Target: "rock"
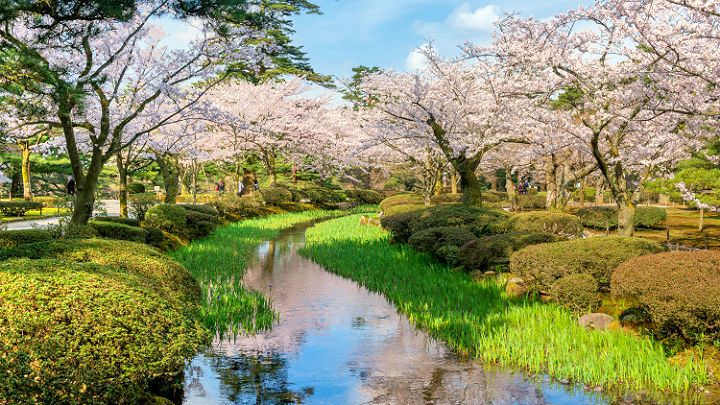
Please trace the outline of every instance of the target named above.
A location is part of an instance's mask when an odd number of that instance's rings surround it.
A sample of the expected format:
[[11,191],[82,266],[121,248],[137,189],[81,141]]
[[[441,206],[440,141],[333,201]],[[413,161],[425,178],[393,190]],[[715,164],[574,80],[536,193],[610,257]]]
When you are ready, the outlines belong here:
[[526,282],[522,279],[518,277],[514,277],[514,276],[510,278],[507,281],[508,284],[512,283],[515,284],[524,285],[525,283]]
[[486,277],[493,277],[497,275],[498,274],[494,271],[487,271],[482,274]]
[[506,292],[509,297],[519,297],[528,293],[528,289],[525,285],[509,281],[508,281],[505,288]]
[[579,324],[584,327],[603,331],[608,330],[613,322],[614,318],[608,314],[598,313],[591,313],[582,316],[579,320]]

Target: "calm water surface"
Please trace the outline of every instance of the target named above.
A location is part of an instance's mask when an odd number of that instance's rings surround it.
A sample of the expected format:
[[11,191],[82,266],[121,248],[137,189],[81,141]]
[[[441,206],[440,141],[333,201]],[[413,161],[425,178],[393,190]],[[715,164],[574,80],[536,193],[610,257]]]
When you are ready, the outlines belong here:
[[294,229],[258,248],[257,259],[244,276],[246,285],[267,295],[281,318],[272,330],[258,335],[218,341],[206,352],[196,357],[185,371],[185,405],[231,404],[451,404],[606,404],[641,403],[637,400],[608,396],[579,388],[550,382],[542,378],[529,379],[521,374],[471,361],[460,359],[438,342],[417,330],[380,295],[371,293],[351,281],[332,274],[297,253],[304,242],[304,229]]

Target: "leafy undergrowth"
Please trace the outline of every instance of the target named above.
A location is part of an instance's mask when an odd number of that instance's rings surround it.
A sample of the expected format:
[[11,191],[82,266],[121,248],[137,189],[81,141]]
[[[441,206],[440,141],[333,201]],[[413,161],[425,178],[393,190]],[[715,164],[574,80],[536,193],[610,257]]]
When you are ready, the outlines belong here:
[[306,232],[307,241],[302,253],[331,271],[353,279],[370,290],[382,293],[413,322],[457,351],[505,366],[517,366],[534,373],[546,373],[555,378],[609,388],[670,390],[677,392],[688,391],[692,386],[705,384],[710,380],[702,359],[691,359],[683,367],[671,366],[661,345],[647,338],[634,336],[620,331],[597,332],[587,330],[579,326],[575,317],[559,306],[526,300],[512,300],[505,295],[498,281],[474,281],[468,276],[433,263],[430,258],[403,245],[391,245],[389,233],[375,227],[360,225],[357,215],[317,224]]
[[209,237],[196,241],[185,247],[170,253],[171,257],[183,264],[200,283],[202,294],[201,318],[206,327],[216,335],[223,337],[227,334],[233,335],[256,332],[269,329],[277,317],[263,294],[244,288],[242,280],[246,267],[253,256],[256,247],[268,240],[276,237],[283,230],[299,224],[326,218],[331,218],[356,212],[371,211],[377,207],[370,207],[359,207],[351,211],[325,211],[321,210],[282,214],[242,221],[218,229]]

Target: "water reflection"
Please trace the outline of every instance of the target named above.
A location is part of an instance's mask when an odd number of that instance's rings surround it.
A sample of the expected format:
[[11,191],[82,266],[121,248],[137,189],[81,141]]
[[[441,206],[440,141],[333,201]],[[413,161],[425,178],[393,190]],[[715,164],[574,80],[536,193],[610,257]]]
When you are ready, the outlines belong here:
[[299,255],[297,251],[304,241],[303,230],[295,230],[258,248],[258,260],[249,268],[244,280],[247,286],[269,296],[274,308],[280,315],[279,321],[272,330],[253,336],[243,336],[216,342],[208,352],[197,357],[186,369],[186,404],[280,404],[297,403],[322,404],[581,404],[641,403],[629,398],[612,400],[603,395],[576,387],[525,378],[522,374],[459,359],[444,347],[417,330],[380,295],[370,293],[353,282],[331,274]]

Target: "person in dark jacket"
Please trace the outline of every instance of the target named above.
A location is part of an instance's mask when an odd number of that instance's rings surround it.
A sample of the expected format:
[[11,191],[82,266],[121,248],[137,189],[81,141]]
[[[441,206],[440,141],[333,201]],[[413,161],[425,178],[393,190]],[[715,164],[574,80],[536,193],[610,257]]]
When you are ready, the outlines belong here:
[[76,184],[74,179],[70,176],[66,185],[66,191],[68,195],[75,195],[76,193]]

